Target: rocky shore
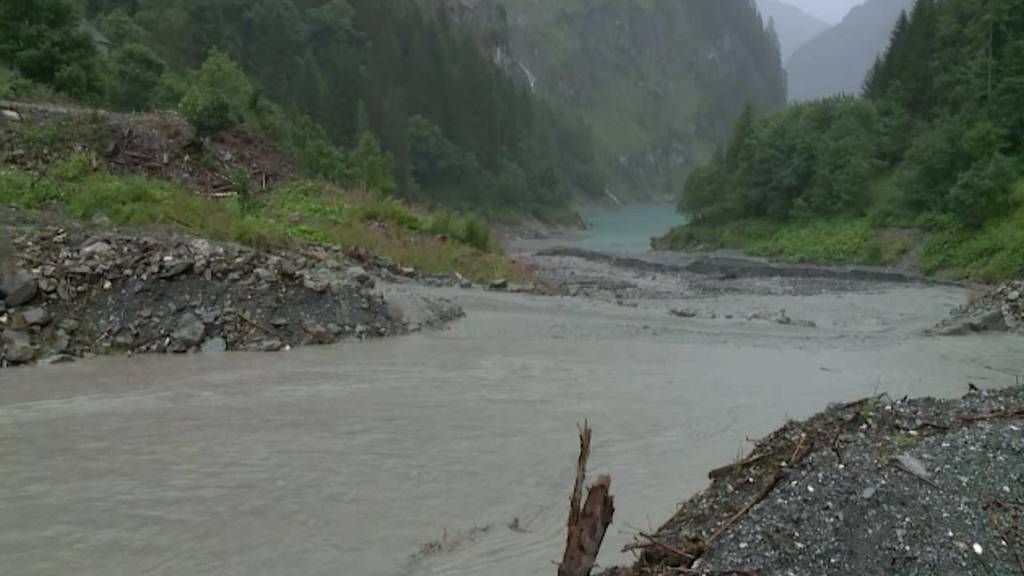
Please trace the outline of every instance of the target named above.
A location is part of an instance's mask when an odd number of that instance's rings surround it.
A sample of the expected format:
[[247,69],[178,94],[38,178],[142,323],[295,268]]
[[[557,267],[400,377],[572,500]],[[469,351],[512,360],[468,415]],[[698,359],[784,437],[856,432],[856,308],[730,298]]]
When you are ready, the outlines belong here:
[[378,289],[378,282],[412,282],[420,275],[369,253],[311,245],[291,252],[268,252],[199,238],[171,230],[104,230],[99,227],[64,222],[43,224],[24,220],[29,216],[8,214],[3,225],[12,231],[14,258],[9,258],[2,277],[4,289],[0,303],[0,367],[35,362],[53,363],[106,353],[178,353],[233,350],[278,351],[293,346],[334,343],[344,339],[366,339],[400,334],[446,323],[463,314],[452,302]]
[[682,505],[672,519],[653,534],[641,534],[633,548],[640,553],[637,565],[607,571],[605,576],[683,574],[806,575],[840,574],[931,575],[942,574],[1019,576],[1024,570],[1024,388],[1018,387],[998,392],[973,391],[957,401],[892,399],[884,395],[831,408],[804,422],[792,422],[758,443],[748,457],[711,472],[712,486]]
[[983,332],[1017,330],[1024,326],[1024,281],[1010,281],[992,288],[970,302],[954,310],[949,318],[940,323],[933,332],[938,335],[957,336]]

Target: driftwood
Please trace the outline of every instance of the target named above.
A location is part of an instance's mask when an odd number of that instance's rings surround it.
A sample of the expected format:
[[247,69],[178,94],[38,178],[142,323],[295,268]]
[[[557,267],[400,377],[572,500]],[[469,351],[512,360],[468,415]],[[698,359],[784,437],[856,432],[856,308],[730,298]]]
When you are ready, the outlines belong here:
[[592,429],[585,423],[580,429],[580,450],[574,486],[570,502],[570,511],[567,526],[567,541],[563,560],[558,568],[557,576],[589,576],[596,562],[599,551],[608,527],[612,522],[614,511],[614,502],[610,492],[611,478],[606,475],[599,476],[596,482],[589,487],[585,502],[583,499],[583,489],[586,478],[586,467],[589,456]]

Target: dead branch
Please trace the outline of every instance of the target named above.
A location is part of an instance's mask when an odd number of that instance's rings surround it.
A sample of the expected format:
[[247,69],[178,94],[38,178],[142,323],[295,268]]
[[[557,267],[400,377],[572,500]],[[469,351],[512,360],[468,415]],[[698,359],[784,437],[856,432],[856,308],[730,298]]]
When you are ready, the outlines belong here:
[[595,565],[599,551],[608,527],[611,524],[614,512],[614,501],[610,494],[610,477],[602,474],[588,490],[586,500],[583,502],[583,488],[586,477],[586,467],[589,456],[592,431],[586,421],[579,430],[580,442],[580,451],[570,504],[570,510],[567,525],[567,541],[562,563],[558,567],[558,576],[588,576]]

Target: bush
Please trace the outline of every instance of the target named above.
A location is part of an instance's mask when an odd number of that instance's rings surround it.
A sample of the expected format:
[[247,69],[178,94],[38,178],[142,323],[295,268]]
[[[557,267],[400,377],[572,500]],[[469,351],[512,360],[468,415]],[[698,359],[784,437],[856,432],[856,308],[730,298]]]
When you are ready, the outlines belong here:
[[228,55],[214,47],[200,69],[188,79],[184,95],[179,105],[181,112],[192,125],[199,137],[206,137],[239,125],[245,121],[246,113],[253,96],[253,89],[246,75]]

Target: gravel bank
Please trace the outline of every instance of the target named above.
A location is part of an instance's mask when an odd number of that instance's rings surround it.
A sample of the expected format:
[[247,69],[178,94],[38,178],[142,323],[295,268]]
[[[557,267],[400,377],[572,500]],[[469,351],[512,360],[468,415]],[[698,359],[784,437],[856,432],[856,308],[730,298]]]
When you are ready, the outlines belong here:
[[461,316],[462,310],[447,300],[425,298],[409,292],[377,289],[378,282],[410,282],[417,274],[371,254],[310,245],[296,252],[265,252],[170,231],[105,230],[74,224],[24,226],[24,216],[19,227],[12,227],[15,264],[3,273],[4,297],[0,303],[1,367],[38,361],[50,363],[105,353],[177,353],[232,350],[277,351],[298,345],[331,344],[344,339],[363,339],[395,335],[443,324]]
[[1024,390],[1019,387],[999,392],[973,392],[958,400],[896,400],[883,396],[832,408],[804,422],[793,422],[757,444],[750,457],[711,473],[712,487],[683,504],[675,516],[653,535],[638,539],[639,561],[634,567],[609,570],[608,575],[726,574],[773,575],[871,574],[902,575],[1020,575],[1024,568]]

